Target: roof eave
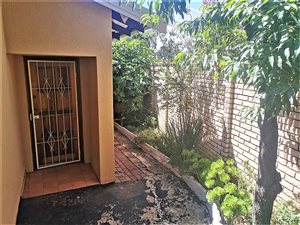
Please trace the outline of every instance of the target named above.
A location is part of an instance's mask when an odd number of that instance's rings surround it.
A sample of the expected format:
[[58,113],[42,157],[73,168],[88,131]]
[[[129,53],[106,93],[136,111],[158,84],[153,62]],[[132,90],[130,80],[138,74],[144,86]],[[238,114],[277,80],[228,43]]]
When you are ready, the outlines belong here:
[[[119,4],[118,2],[115,2],[103,0],[93,0],[96,2],[104,6],[117,12],[134,20],[138,22],[141,22],[141,16],[148,13],[148,11],[146,8],[142,7],[132,8],[132,5],[123,3]],[[150,24],[145,27],[147,28],[152,28],[162,33],[166,33],[167,26],[161,19],[157,25],[152,25]]]

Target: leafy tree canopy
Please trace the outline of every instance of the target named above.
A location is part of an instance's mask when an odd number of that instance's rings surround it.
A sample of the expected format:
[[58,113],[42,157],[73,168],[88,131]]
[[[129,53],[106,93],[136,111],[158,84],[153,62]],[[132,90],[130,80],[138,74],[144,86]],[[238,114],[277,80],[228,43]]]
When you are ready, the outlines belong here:
[[134,7],[138,6],[142,6],[146,3],[147,3],[149,10],[149,16],[144,16],[144,19],[148,20],[152,18],[152,22],[157,23],[160,17],[164,19],[167,23],[171,23],[175,22],[175,15],[178,14],[183,18],[188,12],[187,2],[190,2],[190,0],[186,1],[186,0],[137,0],[122,0],[120,1],[127,2],[132,2]]
[[[299,39],[300,29],[300,19],[299,2],[292,0],[253,0],[249,1],[241,0],[221,0],[210,6],[203,6],[198,18],[193,21],[183,23],[183,29],[191,34],[195,34],[199,48],[195,52],[200,57],[199,63],[202,68],[214,73],[215,76],[224,76],[230,79],[241,79],[246,85],[253,85],[260,99],[260,112],[262,116],[267,110],[269,116],[276,116],[283,107],[290,112],[292,106],[297,104],[296,95],[300,88],[299,78],[300,74],[300,43]],[[154,15],[151,22],[157,22],[156,16],[160,16],[168,22],[174,22],[174,15],[177,13],[184,17],[184,14],[188,13],[187,1],[170,1],[148,0],[149,10],[149,14]],[[144,4],[146,0],[134,0],[135,4]]]
[[296,93],[300,88],[299,78],[300,74],[300,44],[299,40],[300,26],[299,8],[296,2],[291,0],[269,0],[263,1],[255,0],[251,1],[235,0],[226,0],[218,2],[215,6],[206,7],[200,17],[194,21],[191,26],[187,28],[188,31],[197,33],[197,30],[202,30],[201,35],[201,46],[206,48],[211,54],[206,54],[212,59],[218,62],[218,68],[222,75],[228,78],[240,78],[245,84],[254,86],[261,101],[261,106],[262,112],[267,111],[272,111],[272,116],[276,116],[283,107],[289,111],[292,105],[296,105]]

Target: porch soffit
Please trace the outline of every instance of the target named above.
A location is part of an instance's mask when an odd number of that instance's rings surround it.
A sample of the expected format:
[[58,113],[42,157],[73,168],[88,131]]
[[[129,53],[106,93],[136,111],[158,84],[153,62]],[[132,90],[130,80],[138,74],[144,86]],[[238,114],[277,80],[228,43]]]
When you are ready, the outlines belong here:
[[146,29],[152,28],[164,33],[166,32],[166,25],[161,20],[159,24],[154,26],[149,25],[145,26],[141,23],[140,19],[143,14],[147,14],[148,10],[142,6],[142,8],[138,7],[133,10],[132,4],[119,3],[119,0],[93,0],[96,2],[112,10],[112,37],[115,39],[119,39],[123,35],[130,36],[133,31],[138,31],[142,32]]

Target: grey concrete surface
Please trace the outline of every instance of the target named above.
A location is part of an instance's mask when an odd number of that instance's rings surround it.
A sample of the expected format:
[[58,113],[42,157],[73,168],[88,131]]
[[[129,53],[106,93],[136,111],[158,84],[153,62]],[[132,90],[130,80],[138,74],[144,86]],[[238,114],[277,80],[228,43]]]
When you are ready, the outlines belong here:
[[46,224],[78,224],[82,225],[87,224],[146,224],[209,224],[209,219],[207,206],[205,202],[200,201],[182,180],[181,180],[155,160],[141,151],[121,136],[116,137],[123,142],[147,167],[149,174],[145,179],[138,181],[133,181],[102,186],[100,185],[38,197],[21,200],[17,224],[37,224],[41,225]]

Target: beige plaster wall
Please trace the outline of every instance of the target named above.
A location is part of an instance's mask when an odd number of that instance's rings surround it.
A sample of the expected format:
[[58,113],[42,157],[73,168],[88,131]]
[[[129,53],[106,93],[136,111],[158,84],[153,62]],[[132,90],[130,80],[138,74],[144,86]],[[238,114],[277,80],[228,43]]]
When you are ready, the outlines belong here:
[[11,55],[14,59],[14,78],[16,82],[14,91],[18,90],[17,91],[18,101],[18,117],[16,121],[19,125],[19,128],[22,135],[19,140],[22,144],[22,149],[24,152],[23,158],[24,156],[25,168],[26,172],[32,172],[34,167],[33,166],[33,155],[32,151],[33,147],[32,144],[32,140],[30,131],[29,110],[29,106],[26,83],[26,78],[25,74],[23,57],[18,55]]
[[[19,55],[69,56],[91,56],[96,58],[96,77],[98,106],[94,105],[89,108],[94,113],[98,114],[98,124],[96,124],[99,130],[98,135],[99,156],[100,168],[96,172],[100,177],[100,183],[106,183],[113,182],[115,178],[113,138],[112,87],[112,59],[111,14],[110,10],[96,3],[65,3],[38,3],[36,2],[24,3],[9,2],[11,3],[3,3],[3,21],[8,53]],[[26,159],[26,167],[30,166],[32,160]],[[27,145],[26,149],[32,146]]]
[[84,159],[85,163],[91,163],[93,168],[96,172],[98,177],[100,177],[99,160],[99,147],[98,116],[98,108],[93,106],[96,106],[98,101],[97,96],[97,80],[96,61],[95,57],[83,57],[79,59],[80,73],[81,98],[82,112],[82,127],[83,135]]
[[[19,90],[19,81],[17,71],[15,68],[15,63],[20,60],[20,57],[16,57],[6,54],[5,40],[3,36],[2,26],[1,27],[1,68],[1,83],[6,84],[1,87],[1,162],[1,224],[14,224],[16,221],[16,217],[18,210],[18,206],[23,185],[24,174],[25,170],[23,148],[23,142],[22,125],[20,122],[20,106],[19,101],[22,94],[22,90]],[[2,15],[0,14],[1,21],[0,22],[2,24]]]
[[[111,18],[110,11],[96,3],[42,2],[9,2],[3,4],[4,29],[7,42],[7,50],[9,53],[25,55],[29,54],[34,55],[66,55],[91,56],[100,55],[108,43],[105,43],[105,39],[112,34],[107,32],[108,24]],[[111,30],[111,23],[109,29]]]
[[[5,54],[4,48],[5,46],[3,29],[2,12],[2,2],[0,2],[0,35],[1,33],[0,42],[0,66],[0,109],[0,164],[2,165],[2,149],[3,151],[2,144],[2,140],[3,142],[2,135],[3,135],[2,130],[3,132],[2,125],[2,92],[3,66],[3,61]],[[3,174],[2,167],[1,165],[0,168],[0,224],[2,224],[2,213],[3,203],[2,180]]]
[[99,125],[100,151],[100,183],[109,183],[115,180],[114,143],[114,138],[113,115],[113,106],[112,71],[112,59],[111,46],[107,49],[108,55],[105,57],[97,57],[97,65],[104,63],[104,65],[97,68],[100,74],[107,74],[104,76],[97,76],[98,94],[98,103],[99,120],[98,127]]

